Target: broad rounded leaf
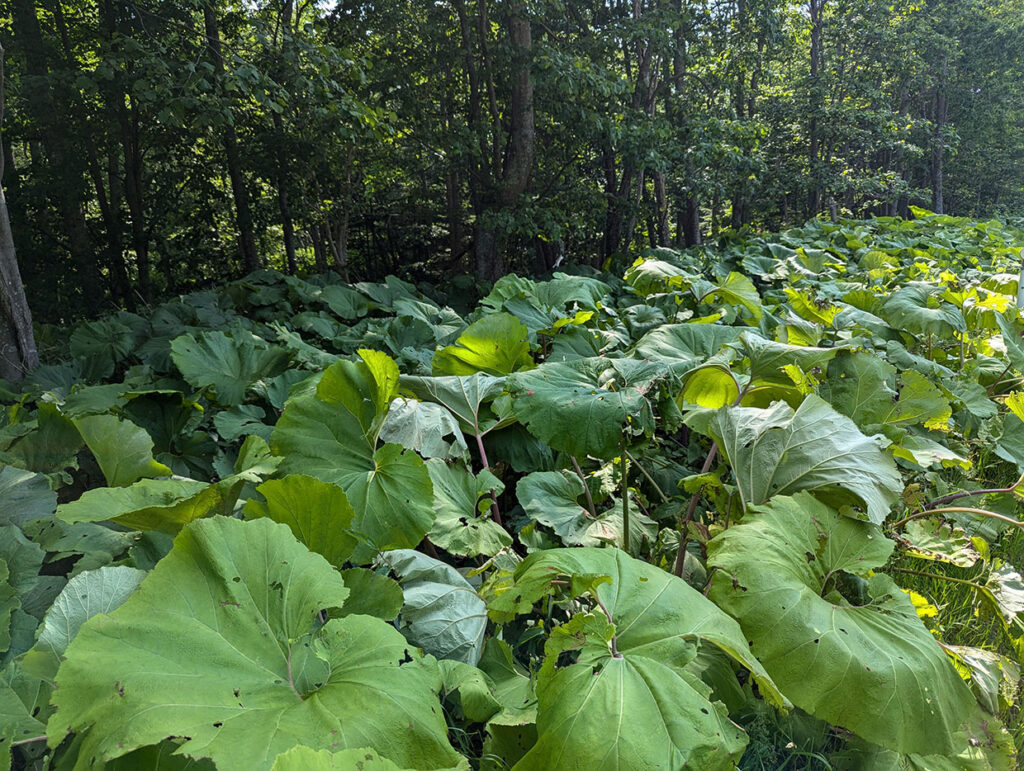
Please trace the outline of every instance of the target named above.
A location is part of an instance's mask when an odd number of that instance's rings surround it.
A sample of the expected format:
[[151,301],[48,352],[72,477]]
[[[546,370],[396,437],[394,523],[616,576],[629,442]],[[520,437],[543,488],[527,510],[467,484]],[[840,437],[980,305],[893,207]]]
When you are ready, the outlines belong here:
[[109,566],[82,572],[72,578],[57,597],[45,615],[34,648],[26,654],[23,664],[26,671],[41,677],[52,680],[68,646],[85,622],[97,614],[110,612],[121,605],[139,586],[146,575],[145,571],[125,566]]
[[460,464],[450,465],[439,459],[427,460],[426,464],[432,483],[436,517],[429,533],[431,541],[452,554],[475,557],[479,555],[492,556],[513,543],[509,533],[490,518],[490,490],[500,494],[505,485],[486,469],[475,476]]
[[191,480],[163,479],[157,480],[143,479],[128,487],[97,488],[87,491],[76,501],[58,506],[57,517],[67,523],[104,521],[111,520],[138,530],[161,530],[174,534],[185,524],[220,510],[224,507],[224,500],[217,486]]
[[486,605],[466,579],[449,565],[410,549],[400,549],[384,553],[380,558],[398,577],[405,599],[398,627],[412,643],[438,658],[449,658],[475,665],[480,660],[487,623]]
[[953,305],[938,298],[942,291],[941,286],[919,283],[914,283],[897,290],[886,300],[881,309],[881,316],[895,328],[905,330],[911,334],[949,336],[967,331],[966,323],[960,311]]
[[546,363],[531,371],[510,376],[507,388],[514,398],[513,408],[516,415],[534,435],[552,447],[580,457],[590,454],[602,458],[614,457],[621,445],[624,432],[649,433],[654,429],[653,411],[647,396],[658,380],[667,374],[666,368],[660,364],[632,359],[610,359],[596,357],[557,363]]
[[50,516],[55,512],[57,505],[57,494],[51,489],[47,479],[44,475],[10,466],[0,468],[0,501],[4,502],[0,510],[0,524],[13,524],[20,525],[31,520]]
[[384,441],[398,444],[415,451],[425,458],[438,458],[461,457],[467,450],[467,446],[458,422],[452,414],[441,405],[430,402],[399,398],[393,401],[381,429],[380,437]]
[[740,622],[755,654],[781,689],[797,706],[815,716],[851,730],[874,743],[900,752],[949,754],[958,750],[963,739],[960,729],[975,706],[973,696],[928,630],[923,626],[910,600],[887,575],[877,574],[867,580],[867,604],[853,605],[834,587],[843,574],[862,576],[885,564],[894,547],[877,526],[841,516],[805,492],[792,497],[780,497],[746,515],[740,524],[729,529],[709,543],[709,565],[714,567],[710,597]]
[[177,538],[172,552],[158,564],[128,601],[110,615],[99,615],[86,622],[68,648],[58,675],[53,701],[57,709],[47,725],[52,748],[71,730],[83,736],[76,769],[84,769],[169,737],[187,737],[179,751],[190,756],[211,758],[221,771],[254,771],[271,768],[276,756],[296,745],[336,749],[375,747],[393,762],[423,770],[452,766],[460,759],[447,742],[447,731],[436,696],[441,681],[436,669],[383,620],[354,615],[318,626],[319,611],[342,606],[348,593],[339,574],[321,557],[304,549],[285,526],[263,519],[247,522],[221,517],[191,523]]
[[113,415],[93,415],[73,420],[75,425],[88,447],[95,457],[110,488],[128,486],[142,478],[172,475],[171,469],[153,458],[153,441],[146,430],[129,421],[121,419]]
[[243,403],[247,388],[258,380],[280,374],[287,367],[289,355],[285,349],[267,344],[263,339],[237,331],[233,337],[218,330],[180,336],[171,341],[171,357],[184,378],[195,388],[214,387],[218,403],[230,406]]
[[[522,769],[563,768],[732,768],[745,746],[745,736],[728,718],[723,707],[707,700],[712,690],[686,668],[703,644],[715,646],[752,672],[765,696],[779,705],[787,704],[758,661],[750,654],[739,625],[681,579],[614,549],[579,548],[547,550],[530,556],[518,567],[512,584],[500,587],[491,607],[522,613],[542,597],[555,592],[555,578],[570,586],[570,594],[596,593],[612,620],[598,614],[578,614],[549,638],[539,691],[538,742],[516,767]],[[577,663],[556,669],[559,652],[574,649],[581,651]],[[614,634],[617,654],[608,645]]]
[[508,313],[494,313],[485,315],[465,329],[453,345],[438,350],[433,357],[433,374],[465,376],[480,372],[499,376],[534,366],[527,337],[528,329],[517,319]]
[[347,475],[341,483],[355,512],[351,531],[361,539],[352,557],[353,562],[367,563],[380,550],[415,547],[430,530],[435,516],[431,478],[422,458],[396,444],[386,444],[374,456],[371,470]]
[[267,481],[256,488],[265,500],[249,499],[242,512],[249,519],[265,517],[288,526],[295,537],[309,549],[322,555],[334,566],[341,567],[355,548],[357,539],[348,532],[355,514],[343,489],[314,478],[300,475],[290,475],[280,479]]
[[781,401],[766,409],[735,407],[719,410],[710,421],[709,431],[726,454],[745,505],[757,505],[777,496],[807,490],[835,505],[853,504],[866,510],[866,518],[880,524],[902,491],[903,483],[894,463],[880,448],[874,439],[864,436],[850,419],[840,414],[817,396],[809,395],[795,412]]
[[741,328],[709,324],[689,324],[664,325],[645,335],[637,344],[634,349],[637,356],[667,364],[674,375],[681,375],[698,366],[719,353],[728,345],[737,341],[742,331]]

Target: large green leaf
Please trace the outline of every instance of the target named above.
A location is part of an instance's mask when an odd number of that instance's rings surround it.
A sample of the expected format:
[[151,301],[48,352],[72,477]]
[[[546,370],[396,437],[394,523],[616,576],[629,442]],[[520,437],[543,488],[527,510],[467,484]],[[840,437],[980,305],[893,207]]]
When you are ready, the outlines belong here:
[[463,456],[468,449],[460,426],[453,414],[440,405],[432,402],[406,399],[399,397],[392,404],[382,427],[380,436],[383,441],[399,444],[415,451],[425,458],[446,458]]
[[747,514],[742,523],[727,530],[709,544],[709,565],[714,567],[710,598],[739,620],[755,654],[785,694],[800,708],[826,721],[850,729],[870,741],[901,752],[951,754],[968,741],[960,730],[975,706],[973,696],[928,630],[923,626],[910,600],[887,575],[875,574],[867,580],[867,604],[851,604],[836,587],[844,573],[862,577],[885,564],[894,546],[876,525],[843,517],[805,492],[791,497],[779,497]]
[[186,738],[179,751],[190,756],[211,758],[221,771],[270,769],[278,755],[296,745],[335,749],[373,747],[398,764],[423,770],[454,766],[460,759],[447,742],[447,731],[436,696],[441,684],[436,668],[382,620],[353,615],[319,627],[318,612],[342,606],[348,593],[339,574],[321,557],[304,549],[284,526],[264,518],[247,522],[222,517],[193,522],[178,536],[170,554],[158,564],[128,601],[109,615],[97,615],[85,623],[66,651],[53,700],[57,710],[47,723],[51,747],[58,745],[69,731],[84,736],[75,768],[80,771],[171,736]]
[[921,425],[929,429],[945,430],[952,412],[949,403],[938,389],[928,378],[913,370],[907,370],[900,374],[897,384],[896,368],[877,356],[866,352],[859,352],[846,356],[839,356],[829,364],[827,384],[823,387],[828,393],[828,400],[836,410],[848,416],[868,433],[876,433],[892,427]]
[[751,380],[760,380],[790,385],[792,381],[782,368],[788,365],[795,365],[805,372],[810,372],[816,368],[823,369],[827,364],[841,349],[835,348],[822,348],[793,345],[768,340],[752,332],[744,332],[741,336],[742,349],[750,362],[749,372]]
[[795,412],[782,401],[767,409],[735,407],[717,411],[708,428],[726,455],[745,505],[761,504],[775,496],[806,490],[838,506],[852,505],[864,510],[862,514],[843,508],[852,515],[881,523],[902,491],[903,483],[894,463],[880,448],[874,439],[864,436],[850,419],[840,414],[817,396],[809,395]]
[[267,481],[256,488],[265,500],[249,499],[242,510],[248,519],[265,517],[288,526],[294,536],[309,549],[322,555],[333,565],[340,568],[353,552],[358,540],[348,531],[352,524],[354,512],[343,489],[309,476],[289,475],[281,479]]
[[386,354],[375,351],[359,350],[363,361],[338,361],[325,370],[317,386],[315,395],[305,394],[294,397],[288,401],[271,437],[271,446],[276,455],[283,455],[282,471],[286,473],[309,474],[333,483],[339,482],[345,475],[373,468],[373,456],[379,433],[386,419],[391,402],[397,394],[399,368]]
[[[623,530],[620,503],[596,518],[578,502],[584,494],[583,482],[575,473],[564,471],[547,472],[542,471],[531,473],[521,478],[516,487],[517,498],[525,513],[536,522],[551,528],[564,545],[600,546],[605,543],[622,543]],[[650,522],[644,522],[642,514],[635,513],[631,528],[631,537],[635,539],[642,536],[637,531]]]
[[97,461],[109,486],[114,487],[128,486],[142,478],[171,475],[171,469],[153,458],[153,441],[145,430],[131,422],[112,415],[93,415],[73,420],[74,424]]
[[4,502],[0,510],[0,524],[20,524],[34,519],[51,516],[55,511],[57,506],[57,494],[51,490],[46,476],[10,466],[0,468],[0,501]]
[[484,602],[465,578],[450,565],[410,549],[387,551],[380,558],[398,577],[404,596],[404,603],[397,626],[411,643],[442,659],[452,659],[475,665],[481,657],[487,624],[487,610]]
[[125,526],[140,530],[159,530],[176,534],[184,524],[224,509],[225,501],[218,486],[190,480],[166,479],[157,480],[143,479],[128,487],[108,488],[97,488],[87,491],[76,501],[58,506],[57,518],[69,523],[84,522],[115,521]]
[[928,335],[949,336],[966,331],[966,323],[960,311],[953,305],[939,299],[942,292],[941,286],[919,283],[913,283],[896,291],[886,300],[881,309],[881,316],[895,328],[917,335]]
[[217,330],[177,337],[171,343],[171,357],[187,382],[197,388],[213,387],[218,403],[229,406],[243,403],[247,388],[258,380],[280,374],[288,366],[289,354],[284,348],[270,345],[263,340],[248,333],[237,331],[230,335]]
[[668,373],[662,364],[631,359],[610,359],[596,357],[559,363],[546,363],[529,372],[516,374],[509,378],[508,389],[512,395],[514,412],[533,434],[552,447],[579,456],[613,457],[621,446],[624,434],[641,434],[653,432],[654,416],[648,396],[658,380]]
[[436,516],[429,535],[432,542],[452,554],[473,557],[480,555],[492,556],[512,543],[511,537],[505,529],[490,519],[490,490],[500,494],[505,487],[495,476],[486,470],[474,475],[460,464],[450,465],[439,459],[431,459],[426,464],[432,483]]
[[430,530],[435,516],[431,478],[423,460],[413,453],[406,451],[399,445],[386,444],[373,457],[373,467],[368,471],[354,473],[343,478],[341,483],[355,512],[351,531],[361,539],[352,556],[353,562],[367,563],[380,550],[415,547]]
[[458,421],[463,431],[473,434],[482,434],[515,421],[513,417],[499,420],[488,405],[504,391],[505,378],[479,373],[469,376],[421,377],[401,377],[401,386],[421,400],[434,402],[447,408]]
[[718,325],[689,323],[683,324],[664,325],[648,333],[636,344],[634,351],[637,356],[667,364],[674,375],[681,375],[722,352],[725,347],[739,339],[742,329]]
[[[490,608],[498,619],[529,611],[535,602],[567,585],[571,595],[589,594],[601,601],[601,613],[579,614],[550,638],[539,690],[538,742],[516,768],[731,768],[741,754],[746,738],[727,718],[724,708],[707,701],[711,690],[686,668],[703,644],[715,646],[753,673],[764,696],[781,706],[786,702],[752,654],[737,624],[681,579],[615,549],[579,548],[548,550],[531,555],[518,568],[513,579],[494,588]],[[559,652],[578,649],[577,663],[557,668]]]
[[125,566],[109,566],[80,573],[70,580],[55,600],[45,616],[33,649],[27,653],[23,661],[25,671],[51,681],[56,673],[68,646],[86,621],[96,615],[110,612],[121,605],[138,588],[146,574],[144,571]]
[[10,768],[10,759],[11,743],[45,735],[45,726],[35,715],[35,707],[38,679],[25,676],[15,664],[0,671],[0,767]]
[[527,337],[528,329],[517,319],[508,313],[494,313],[485,315],[465,329],[453,345],[438,350],[433,357],[433,370],[435,374],[465,376],[479,372],[500,376],[534,366]]

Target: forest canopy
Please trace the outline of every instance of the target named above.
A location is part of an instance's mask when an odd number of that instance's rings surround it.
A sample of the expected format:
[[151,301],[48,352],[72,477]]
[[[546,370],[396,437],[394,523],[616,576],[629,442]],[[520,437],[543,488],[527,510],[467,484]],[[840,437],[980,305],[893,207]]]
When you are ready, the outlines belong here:
[[778,230],[819,214],[907,216],[912,205],[962,216],[1014,216],[1024,210],[1024,56],[1024,5],[1018,0],[916,0],[636,0],[629,2],[488,0],[236,3],[229,0],[4,0],[0,28],[7,59],[3,183],[24,279],[37,320],[57,322],[143,304],[267,267],[293,272],[335,270],[350,280],[378,280],[393,272],[415,281],[467,274],[491,281],[508,271],[541,274],[566,261],[600,266],[646,246],[688,246],[747,227]]

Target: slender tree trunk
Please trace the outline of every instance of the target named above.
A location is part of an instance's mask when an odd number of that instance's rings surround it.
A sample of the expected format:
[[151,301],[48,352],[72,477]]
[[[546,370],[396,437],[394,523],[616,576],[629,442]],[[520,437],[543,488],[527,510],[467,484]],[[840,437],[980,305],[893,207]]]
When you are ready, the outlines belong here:
[[811,27],[810,56],[810,117],[808,131],[808,167],[810,178],[808,201],[809,216],[815,216],[822,207],[822,192],[819,178],[820,136],[818,113],[821,107],[820,88],[820,73],[822,61],[822,40],[824,7],[827,0],[809,0],[809,7]]
[[[0,184],[0,378],[12,381],[21,381],[27,372],[40,364],[33,333],[31,313],[26,299],[18,265],[3,187]],[[0,146],[3,146],[2,127],[4,107],[4,49],[0,44]],[[3,178],[5,153],[0,152],[0,182]]]
[[943,177],[944,169],[944,131],[947,118],[947,103],[945,91],[945,82],[948,72],[948,57],[943,62],[941,80],[936,86],[934,100],[934,134],[932,140],[931,182],[932,194],[932,210],[939,215],[944,213]]
[[[224,130],[223,141],[229,176],[235,205],[236,223],[245,272],[257,271],[261,266],[255,240],[254,227],[249,193],[241,167],[237,136],[234,126],[229,122]],[[205,33],[218,80],[222,82],[224,75],[224,66],[216,12],[209,2],[203,5]]]
[[103,306],[102,278],[88,231],[82,203],[85,171],[81,156],[72,145],[73,131],[60,120],[71,112],[62,105],[58,106],[55,99],[43,40],[34,0],[15,0],[11,3],[15,35],[25,56],[26,72],[35,82],[27,94],[28,112],[41,131],[46,160],[45,165],[53,181],[52,192],[61,221],[66,243],[80,289],[80,307],[86,314],[94,314]]
[[[514,60],[508,111],[510,118],[508,142],[501,169],[494,197],[496,210],[513,211],[520,197],[526,190],[533,167],[535,147],[535,114],[530,63],[532,52],[532,33],[525,3],[515,0],[503,21],[513,53]],[[475,247],[478,278],[489,281],[498,280],[505,272],[505,258],[503,245],[494,227],[478,219],[475,236]],[[492,110],[496,110],[496,104],[492,104]]]
[[[279,112],[270,110],[276,135],[275,142],[275,151],[277,166],[275,177],[279,210],[282,218],[283,241],[285,249],[288,273],[295,275],[298,271],[295,244],[295,234],[288,193],[288,186],[290,166],[285,151],[285,135],[283,118]],[[293,8],[293,0],[284,0],[279,19],[279,24],[282,34],[279,56],[283,58],[285,46],[290,37],[291,31]],[[280,81],[281,75],[279,70],[273,73],[274,79]]]

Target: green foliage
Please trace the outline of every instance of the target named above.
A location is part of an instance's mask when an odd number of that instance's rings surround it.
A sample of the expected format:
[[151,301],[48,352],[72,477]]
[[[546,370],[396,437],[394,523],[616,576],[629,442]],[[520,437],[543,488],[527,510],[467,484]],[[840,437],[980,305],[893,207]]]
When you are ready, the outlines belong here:
[[[326,288],[269,273],[165,304],[137,320],[115,317],[134,337],[108,377],[89,379],[89,360],[53,364],[0,398],[0,750],[17,764],[51,768],[262,768],[378,766],[404,768],[781,768],[812,761],[839,767],[1012,769],[1021,739],[1019,678],[1024,632],[1019,466],[1024,466],[1023,376],[1011,230],[926,216],[918,221],[812,222],[797,231],[724,243],[705,272],[705,251],[659,252],[630,268],[626,283],[612,276],[499,281],[470,323],[402,281]],[[429,375],[438,360],[459,373]],[[236,373],[208,362],[221,353]]]

